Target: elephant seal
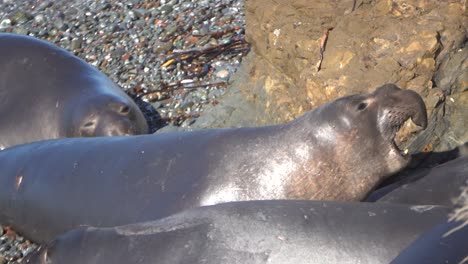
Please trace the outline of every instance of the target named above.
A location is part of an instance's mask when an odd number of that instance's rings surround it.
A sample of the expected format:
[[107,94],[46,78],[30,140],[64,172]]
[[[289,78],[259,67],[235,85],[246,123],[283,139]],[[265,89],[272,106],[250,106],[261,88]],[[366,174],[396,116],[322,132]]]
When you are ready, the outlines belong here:
[[[395,258],[391,263],[394,264],[419,263],[451,263],[455,264],[468,262],[468,225],[463,225],[463,222],[451,221],[445,221],[438,225],[431,230],[422,235]],[[462,225],[460,229],[456,231],[456,229]]]
[[422,204],[443,205],[449,207],[453,205],[453,200],[458,197],[462,191],[460,187],[464,185],[468,180],[468,156],[464,156],[435,167],[428,169],[424,169],[419,172],[415,172],[412,176],[419,178],[415,181],[403,184],[397,188],[381,197],[381,198],[376,201],[379,202],[413,204]]
[[0,33],[0,113],[0,150],[16,145],[42,140],[69,137],[84,137],[130,135],[148,133],[148,126],[142,113],[135,103],[114,83],[102,73],[81,59],[64,50],[44,41],[28,36]]
[[28,264],[58,264],[65,263],[110,264],[191,263],[195,264],[240,263],[258,264],[341,263],[388,263],[421,234],[429,230],[439,222],[445,220],[450,209],[436,206],[416,206],[389,204],[277,200],[278,201],[257,201],[228,203],[188,210],[161,220],[109,228],[83,227],[61,235],[30,258]]
[[188,208],[233,201],[283,199],[324,200],[359,200],[365,197],[381,180],[404,167],[410,158],[400,151],[393,141],[393,137],[400,126],[409,118],[422,127],[428,125],[424,103],[417,93],[407,90],[402,90],[393,85],[385,85],[372,93],[345,97],[323,105],[286,124],[263,127],[207,130],[126,137],[71,138],[38,142],[11,148],[0,152],[0,223],[9,224],[16,230],[37,241],[42,241],[79,225],[114,226],[157,219]]

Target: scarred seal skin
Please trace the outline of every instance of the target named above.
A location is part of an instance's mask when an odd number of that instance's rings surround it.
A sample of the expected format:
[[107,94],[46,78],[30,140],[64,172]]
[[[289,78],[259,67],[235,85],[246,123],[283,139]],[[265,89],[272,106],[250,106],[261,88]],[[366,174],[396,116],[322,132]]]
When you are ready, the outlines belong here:
[[104,226],[114,226],[157,219],[188,208],[233,201],[283,199],[324,200],[362,200],[383,179],[407,165],[409,158],[400,152],[392,140],[396,132],[409,117],[422,128],[427,125],[426,109],[421,97],[412,91],[400,89],[393,85],[385,85],[372,93],[345,97],[316,108],[290,123],[274,126],[246,128],[208,130],[127,137],[76,138],[45,141],[16,147],[0,152],[0,223],[9,224],[29,238],[38,241],[47,241],[57,234],[81,225]]
[[49,43],[32,37],[5,33],[0,33],[0,113],[0,150],[15,145],[48,139],[71,137],[117,136],[148,133],[148,126],[142,113],[135,103],[114,83],[102,73],[84,61],[68,52]]
[[236,263],[263,264],[358,263],[387,264],[417,237],[445,219],[450,209],[444,207],[430,206],[415,206],[391,204],[330,202],[308,201],[279,201],[257,201],[229,203],[188,210],[161,220],[111,228],[99,228],[85,227],[63,234],[40,250],[28,263],[41,264],[83,263],[92,264],[148,264],[152,263],[165,264],[182,263],[201,264]]
[[429,204],[436,205],[453,206],[453,202],[455,198],[459,197],[462,191],[461,187],[468,181],[468,156],[464,156],[435,167],[433,168],[421,170],[420,172],[415,172],[415,175],[409,175],[409,177],[414,176],[420,179],[404,184],[380,198],[376,202],[415,204]]

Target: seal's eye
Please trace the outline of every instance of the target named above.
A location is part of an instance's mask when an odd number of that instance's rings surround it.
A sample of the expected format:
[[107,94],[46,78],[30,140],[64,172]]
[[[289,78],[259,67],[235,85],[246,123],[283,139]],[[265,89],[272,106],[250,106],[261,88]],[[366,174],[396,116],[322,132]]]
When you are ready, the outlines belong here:
[[79,131],[79,135],[82,137],[87,137],[96,136],[96,130],[98,125],[97,120],[88,120],[80,127]]
[[86,123],[82,126],[86,128],[94,126],[94,122],[92,121]]
[[360,111],[361,111],[367,108],[367,103],[363,102],[362,102],[357,106],[357,110]]
[[120,107],[119,112],[124,115],[128,114],[130,111],[130,107],[125,105]]

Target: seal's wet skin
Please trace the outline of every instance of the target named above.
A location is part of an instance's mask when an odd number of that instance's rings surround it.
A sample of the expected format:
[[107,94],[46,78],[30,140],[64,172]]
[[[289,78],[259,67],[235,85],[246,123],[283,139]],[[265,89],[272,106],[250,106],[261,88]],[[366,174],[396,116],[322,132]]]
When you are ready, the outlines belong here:
[[[414,175],[421,178],[413,182],[406,183],[377,199],[377,202],[412,204],[426,204],[452,206],[455,198],[459,197],[462,191],[460,187],[468,182],[468,156],[464,156],[432,168],[414,172]],[[410,178],[412,175],[408,175]]]
[[40,264],[84,263],[89,264],[127,264],[131,263],[148,264],[152,263],[165,264],[181,263],[204,264],[234,263],[263,264],[358,263],[387,264],[394,258],[418,236],[428,230],[437,223],[446,219],[449,208],[433,206],[415,206],[392,204],[330,202],[308,201],[249,201],[223,204],[188,210],[161,220],[111,228],[82,228],[65,233],[43,248],[29,263]]
[[189,208],[232,201],[281,199],[326,200],[362,200],[383,179],[406,166],[410,159],[396,147],[393,139],[399,127],[409,118],[423,129],[427,124],[426,109],[421,97],[414,92],[388,84],[381,87],[369,94],[348,96],[323,105],[286,124],[264,127],[208,130],[127,137],[76,138],[45,141],[11,148],[0,153],[0,223],[11,224],[14,228],[35,241],[46,241],[67,230],[81,225],[112,226],[157,219]]
[[423,263],[447,263],[462,264],[468,262],[468,225],[462,221],[444,221],[429,231],[423,234],[409,246],[398,255],[391,263],[392,264]]
[[27,36],[0,33],[0,113],[0,150],[12,146],[41,140],[67,137],[98,136],[109,136],[130,135],[147,133],[148,127],[143,115],[134,102],[114,83],[107,77],[89,64],[68,52],[47,42]]

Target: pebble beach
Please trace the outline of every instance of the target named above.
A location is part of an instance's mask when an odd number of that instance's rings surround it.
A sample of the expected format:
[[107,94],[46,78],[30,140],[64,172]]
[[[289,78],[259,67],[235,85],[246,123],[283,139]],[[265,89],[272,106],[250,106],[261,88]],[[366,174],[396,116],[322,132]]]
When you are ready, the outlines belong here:
[[[75,54],[103,72],[124,89],[130,96],[136,100],[146,117],[152,133],[166,125],[188,128],[197,121],[207,107],[218,103],[221,97],[229,87],[229,81],[250,48],[244,37],[245,18],[244,13],[244,0],[162,0],[158,1],[140,0],[80,0],[76,1],[58,0],[0,0],[0,32],[4,32],[28,35],[46,40]],[[35,250],[38,246],[0,223],[0,264],[20,263],[23,257]]]

